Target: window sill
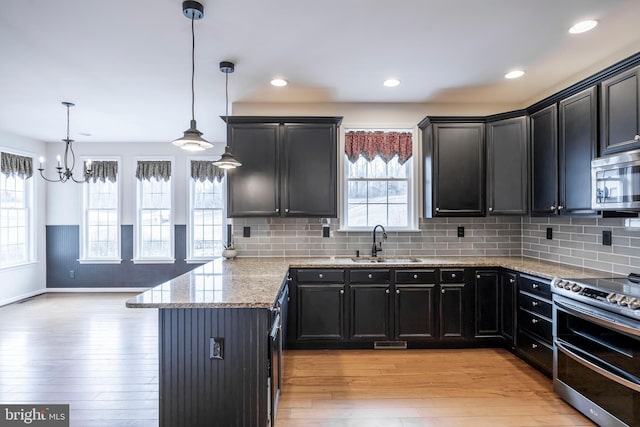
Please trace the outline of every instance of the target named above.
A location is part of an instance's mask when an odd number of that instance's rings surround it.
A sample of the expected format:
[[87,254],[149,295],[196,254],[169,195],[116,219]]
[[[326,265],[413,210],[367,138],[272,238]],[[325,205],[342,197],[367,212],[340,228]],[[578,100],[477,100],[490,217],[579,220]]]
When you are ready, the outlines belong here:
[[220,256],[216,257],[206,258],[197,258],[185,259],[185,263],[190,264],[203,264],[212,261],[217,258],[220,258]]
[[78,263],[81,264],[120,264],[122,263],[122,259],[78,259]]
[[175,259],[168,259],[165,258],[161,259],[134,259],[131,261],[135,264],[171,264],[175,263]]
[[26,268],[39,263],[36,261],[27,261],[22,263],[2,266],[0,266],[0,271],[7,271],[17,269]]

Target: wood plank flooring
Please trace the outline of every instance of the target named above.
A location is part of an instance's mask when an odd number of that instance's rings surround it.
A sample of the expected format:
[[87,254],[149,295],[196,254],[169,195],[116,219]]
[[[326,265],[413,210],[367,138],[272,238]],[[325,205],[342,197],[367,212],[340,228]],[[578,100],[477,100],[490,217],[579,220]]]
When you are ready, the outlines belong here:
[[[285,385],[275,427],[326,426],[330,427],[517,426],[591,426],[590,422],[553,394],[550,380],[505,350],[483,349],[479,350],[367,351],[288,351],[285,355]],[[123,304],[132,294],[50,294],[0,308],[0,403],[69,403],[71,408],[71,427],[151,427],[158,426],[157,311],[152,309],[127,309]]]

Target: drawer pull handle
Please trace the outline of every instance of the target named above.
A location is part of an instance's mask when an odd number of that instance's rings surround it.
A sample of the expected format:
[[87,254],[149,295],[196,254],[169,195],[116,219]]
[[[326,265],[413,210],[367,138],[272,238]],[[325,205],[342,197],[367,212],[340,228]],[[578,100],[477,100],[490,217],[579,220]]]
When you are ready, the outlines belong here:
[[538,302],[534,301],[532,301],[532,305],[533,307],[537,307],[539,304]]
[[373,278],[373,275],[372,274],[368,274],[368,278],[371,279]]
[[537,349],[538,347],[538,345],[534,343],[532,343],[531,346],[532,349]]
[[536,324],[540,321],[537,319],[533,318],[532,320],[532,324]]
[[539,287],[539,285],[535,283],[533,283],[532,286],[533,289],[538,289]]
[[323,274],[321,272],[318,276],[319,278],[323,278]]
[[418,277],[417,273],[416,275],[415,273],[413,276],[414,279],[417,279]]

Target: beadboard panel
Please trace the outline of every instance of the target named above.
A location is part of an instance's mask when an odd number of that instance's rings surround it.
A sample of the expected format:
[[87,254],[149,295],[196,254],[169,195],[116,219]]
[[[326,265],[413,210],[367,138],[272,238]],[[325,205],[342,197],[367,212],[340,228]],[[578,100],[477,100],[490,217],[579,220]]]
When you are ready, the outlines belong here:
[[[269,311],[256,309],[160,309],[159,313],[160,377],[159,389],[160,427],[206,427],[214,425],[233,427],[261,427],[267,425],[268,409],[268,349]],[[209,358],[209,341],[210,337],[223,338],[223,360]]]
[[193,269],[202,264],[188,264],[184,261],[186,257],[186,225],[175,225],[175,262],[170,264],[136,264],[132,263],[133,253],[133,225],[121,225],[121,254],[123,259],[120,264],[82,264],[78,263],[80,242],[78,225],[47,225],[46,230],[46,244],[47,288],[54,288],[145,287],[155,286]]

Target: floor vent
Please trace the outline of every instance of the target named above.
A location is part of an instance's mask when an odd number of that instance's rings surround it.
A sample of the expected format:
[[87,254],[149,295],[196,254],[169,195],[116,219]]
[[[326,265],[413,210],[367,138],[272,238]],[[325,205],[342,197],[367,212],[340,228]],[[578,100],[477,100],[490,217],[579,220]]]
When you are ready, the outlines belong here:
[[387,349],[398,350],[402,350],[407,349],[407,342],[405,341],[378,341],[374,342],[374,349],[377,350]]

